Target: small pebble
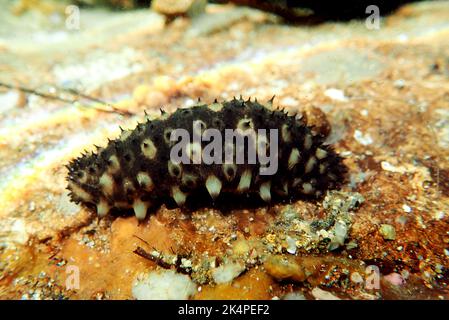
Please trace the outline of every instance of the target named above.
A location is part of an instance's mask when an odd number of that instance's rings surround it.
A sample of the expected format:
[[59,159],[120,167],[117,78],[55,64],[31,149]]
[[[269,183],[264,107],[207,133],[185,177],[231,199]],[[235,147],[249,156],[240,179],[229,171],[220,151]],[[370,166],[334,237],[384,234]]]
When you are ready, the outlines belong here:
[[373,143],[373,140],[369,133],[364,134],[359,130],[355,130],[354,133],[354,137],[356,141],[365,146],[369,145]]
[[405,204],[404,203],[402,207],[403,209],[406,213],[410,213],[412,210],[413,209],[409,206]]
[[348,101],[348,98],[345,96],[344,91],[338,89],[332,88],[328,89],[323,93],[326,95],[326,96],[336,101],[339,101],[344,102]]
[[405,87],[405,81],[403,79],[399,79],[395,81],[394,82],[394,86],[399,89],[401,89]]
[[394,227],[388,224],[381,224],[380,228],[379,229],[380,234],[382,235],[385,240],[395,240],[396,236],[396,232]]
[[355,273],[352,273],[350,278],[352,282],[357,283],[362,283],[363,281],[363,277],[357,272],[353,272]]

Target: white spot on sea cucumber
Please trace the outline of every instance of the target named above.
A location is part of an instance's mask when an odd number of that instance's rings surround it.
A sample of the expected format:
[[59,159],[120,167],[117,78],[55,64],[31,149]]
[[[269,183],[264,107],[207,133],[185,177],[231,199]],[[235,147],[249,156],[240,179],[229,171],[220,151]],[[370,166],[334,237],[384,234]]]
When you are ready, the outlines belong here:
[[305,169],[305,173],[308,173],[312,171],[315,166],[316,162],[316,158],[312,156],[312,157],[309,158],[306,164]]
[[107,172],[103,173],[99,180],[99,184],[102,188],[104,194],[107,195],[112,195],[113,193],[113,191],[114,183],[112,178]]
[[321,160],[322,159],[326,157],[327,155],[327,151],[324,150],[320,148],[317,148],[316,150],[316,154],[315,152],[317,158]]
[[308,150],[311,148],[313,142],[312,137],[310,134],[306,134],[304,138],[304,148]]
[[166,144],[170,145],[174,143],[174,141],[171,141],[170,138],[172,133],[172,129],[170,128],[166,128],[164,131],[163,138],[164,136],[164,142],[165,140]]
[[303,188],[303,192],[307,194],[309,194],[313,192],[314,190],[313,186],[309,183],[303,183],[302,188]]
[[178,186],[174,186],[173,188],[172,186],[172,196],[178,206],[182,206],[186,201],[186,199],[187,195],[180,190]]
[[123,141],[124,141],[132,134],[132,130],[125,130],[120,136],[120,140]]
[[323,163],[319,165],[319,173],[322,174],[324,173],[327,167],[327,164],[325,163]]
[[181,176],[182,172],[182,168],[181,164],[176,164],[170,161],[168,163],[168,170],[169,174],[173,177],[179,178]]
[[133,209],[138,220],[143,220],[146,216],[147,210],[149,205],[148,203],[143,201],[140,199],[136,199],[133,204]]
[[266,202],[270,202],[271,200],[271,194],[270,190],[271,186],[271,181],[268,181],[261,184],[259,193],[262,199]]
[[137,175],[137,180],[140,186],[147,191],[151,191],[154,187],[154,185],[152,180],[148,173],[144,172],[139,172]]
[[288,168],[289,170],[293,169],[294,166],[299,162],[300,154],[299,150],[297,148],[293,148],[290,154],[288,161]]
[[254,124],[252,120],[253,119],[248,118],[244,118],[240,120],[237,125],[237,129],[241,129],[239,130],[244,131],[251,129],[254,129]]
[[209,105],[208,104],[209,109],[210,109],[215,112],[218,112],[222,110],[223,106],[221,103],[213,103]]
[[145,157],[151,160],[155,158],[157,151],[157,149],[151,139],[147,138],[141,143],[141,150]]
[[220,180],[214,175],[211,175],[207,178],[206,183],[206,187],[212,199],[216,199],[219,195],[221,190],[222,184]]
[[97,213],[99,217],[104,217],[109,211],[110,207],[108,203],[103,199],[101,200],[100,201],[98,205],[97,203]]
[[282,127],[281,133],[283,141],[288,142],[292,141],[291,140],[291,133],[288,124],[283,124]]
[[237,188],[237,191],[240,192],[244,192],[248,190],[250,186],[251,182],[252,176],[251,170],[248,169],[244,171],[240,178],[239,184]]
[[110,173],[114,173],[118,171],[120,168],[120,164],[118,159],[116,155],[112,155],[109,159],[110,165],[108,168],[108,170]]
[[92,196],[83,189],[76,184],[70,181],[68,186],[73,193],[84,201],[87,202],[91,201],[92,200]]

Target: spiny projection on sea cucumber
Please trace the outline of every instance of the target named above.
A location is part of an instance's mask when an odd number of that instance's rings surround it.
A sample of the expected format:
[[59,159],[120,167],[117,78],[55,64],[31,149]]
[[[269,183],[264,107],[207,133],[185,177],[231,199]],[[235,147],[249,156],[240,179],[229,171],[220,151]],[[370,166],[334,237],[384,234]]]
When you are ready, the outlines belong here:
[[[136,217],[140,220],[145,218],[150,207],[156,206],[163,201],[170,201],[181,207],[200,194],[210,194],[212,206],[215,200],[225,193],[232,196],[257,195],[266,203],[270,203],[274,196],[278,198],[291,198],[301,196],[312,198],[320,197],[329,189],[339,188],[344,179],[346,169],[341,158],[330,145],[325,144],[326,135],[307,125],[306,115],[290,115],[282,110],[272,110],[272,100],[265,104],[254,101],[233,98],[233,100],[208,104],[201,104],[188,108],[179,108],[171,115],[161,110],[162,116],[154,121],[147,118],[133,130],[122,130],[121,136],[114,140],[110,140],[106,147],[97,147],[96,152],[84,154],[73,160],[66,166],[69,172],[67,177],[69,194],[73,202],[90,207],[96,207],[97,214],[102,217],[109,213],[113,208],[122,209],[133,209]],[[194,122],[200,125],[200,130],[215,129],[224,137],[226,129],[245,130],[254,129],[277,130],[277,170],[272,174],[260,174],[262,166],[258,157],[254,164],[247,161],[240,163],[235,162],[237,150],[236,139],[232,143],[234,162],[225,161],[211,164],[192,162],[186,164],[178,161],[172,161],[170,152],[177,141],[172,141],[172,131],[176,129],[185,129],[191,137],[195,134]],[[196,143],[190,142],[187,146],[189,158],[207,147],[207,141]],[[226,146],[223,146],[218,158],[225,159]],[[271,136],[267,134],[266,149],[270,148]]]

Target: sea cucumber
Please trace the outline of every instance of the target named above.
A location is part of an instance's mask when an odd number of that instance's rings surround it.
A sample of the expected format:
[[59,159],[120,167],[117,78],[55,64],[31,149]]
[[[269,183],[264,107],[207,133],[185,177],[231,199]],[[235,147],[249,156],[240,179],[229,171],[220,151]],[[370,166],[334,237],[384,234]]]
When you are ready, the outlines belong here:
[[[163,201],[173,201],[182,208],[192,198],[207,191],[213,201],[224,193],[232,196],[253,195],[258,194],[262,200],[268,203],[275,197],[283,199],[304,196],[309,198],[320,197],[329,189],[337,188],[343,182],[346,170],[341,158],[332,147],[324,143],[326,136],[308,125],[305,115],[290,115],[282,110],[273,110],[271,100],[266,105],[252,100],[234,99],[229,101],[201,104],[188,108],[181,108],[170,114],[163,111],[160,118],[139,123],[134,130],[123,130],[121,136],[114,140],[110,140],[106,147],[97,147],[97,151],[85,154],[73,160],[66,166],[69,172],[67,177],[71,200],[89,207],[95,207],[99,216],[104,216],[113,208],[132,209],[139,220],[145,219],[149,208]],[[173,161],[169,153],[177,141],[170,140],[173,129],[185,129],[191,136],[195,133],[194,122],[200,125],[200,130],[215,129],[225,137],[225,129],[258,130],[258,129],[277,130],[277,165],[275,174],[261,174],[262,165],[258,157],[255,163],[194,163],[186,164]],[[192,158],[196,151],[202,152],[208,143],[202,140],[200,143],[188,143],[189,157]],[[269,138],[263,142],[269,150],[272,137],[267,135]],[[234,157],[239,152],[235,142],[232,147]],[[225,159],[226,145],[219,156]]]

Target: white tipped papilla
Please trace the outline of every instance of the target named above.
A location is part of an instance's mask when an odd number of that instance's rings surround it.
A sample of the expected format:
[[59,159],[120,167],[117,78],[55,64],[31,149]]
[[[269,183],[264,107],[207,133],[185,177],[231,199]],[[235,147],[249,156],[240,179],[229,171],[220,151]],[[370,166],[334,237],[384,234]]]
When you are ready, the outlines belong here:
[[110,209],[110,207],[108,203],[103,199],[97,204],[97,213],[99,217],[103,217],[106,216]]
[[305,169],[305,173],[308,173],[312,171],[315,166],[316,162],[316,158],[312,156],[313,157],[310,157],[306,164]]
[[154,184],[151,178],[148,173],[144,172],[139,172],[137,175],[137,180],[140,186],[141,187],[147,191],[149,191],[153,190],[154,186]]
[[171,176],[176,178],[180,178],[182,174],[182,168],[181,163],[174,163],[171,161],[169,161],[168,164],[168,171]]
[[172,196],[175,201],[177,204],[177,205],[181,207],[182,206],[185,204],[187,195],[181,191],[179,187],[177,186],[173,186],[171,192],[172,192]]
[[75,183],[70,181],[68,186],[69,188],[72,192],[74,194],[81,199],[86,202],[88,202],[92,200],[92,196],[80,186],[79,186]]
[[132,133],[132,130],[124,130],[120,136],[119,138],[121,141],[125,141]]
[[78,182],[82,184],[87,182],[88,178],[88,174],[87,176],[86,172],[81,170],[79,173],[80,177],[81,176],[78,180]]
[[173,129],[171,128],[166,128],[164,131],[163,135],[165,143],[169,145],[175,144],[173,143],[175,142],[170,140]]
[[114,186],[114,182],[111,175],[106,172],[104,173],[103,173],[99,180],[99,184],[102,188],[103,193],[108,196],[112,195],[113,193]]
[[208,105],[209,109],[210,109],[215,112],[218,112],[222,110],[223,106],[221,103],[215,102],[216,103],[211,103],[213,104]]
[[317,148],[315,154],[318,159],[320,159],[320,160],[325,158],[326,156],[327,158],[327,151],[323,150],[325,149]]
[[319,172],[320,174],[324,174],[324,172],[325,172],[327,168],[327,164],[325,163],[321,163],[319,166]]
[[209,193],[213,200],[214,200],[219,196],[222,186],[222,184],[220,180],[214,175],[211,175],[207,178],[206,183],[206,187]]
[[252,119],[248,118],[245,117],[239,121],[237,125],[237,129],[238,129],[244,132],[247,130],[252,129],[254,129],[254,124]]
[[109,164],[108,170],[110,173],[114,173],[118,171],[120,168],[120,163],[116,155],[112,155],[109,159]]
[[138,220],[142,220],[145,219],[147,212],[147,210],[149,206],[149,202],[145,202],[140,199],[136,199],[133,204],[133,208],[135,213],[135,215]]
[[260,185],[260,189],[259,193],[262,199],[266,202],[270,202],[271,200],[271,190],[270,192],[271,185],[271,181],[266,181],[268,182],[265,182]]
[[311,183],[305,182],[307,183],[303,183],[302,186],[303,192],[306,194],[310,194],[314,192],[314,188]]
[[288,142],[290,142],[292,137],[289,125],[288,124],[284,124],[282,127],[281,134],[283,141]]
[[290,154],[288,161],[288,168],[289,170],[293,169],[293,168],[299,161],[300,157],[300,153],[298,149],[297,148],[293,148]]
[[313,142],[311,134],[306,134],[304,138],[304,148],[308,150],[311,148]]
[[151,160],[155,158],[157,153],[157,149],[153,142],[150,138],[146,138],[141,144],[141,150],[144,156],[147,158]]
[[244,192],[248,190],[250,186],[252,177],[252,174],[250,169],[246,169],[242,174],[240,178],[240,180],[237,189],[238,192]]

